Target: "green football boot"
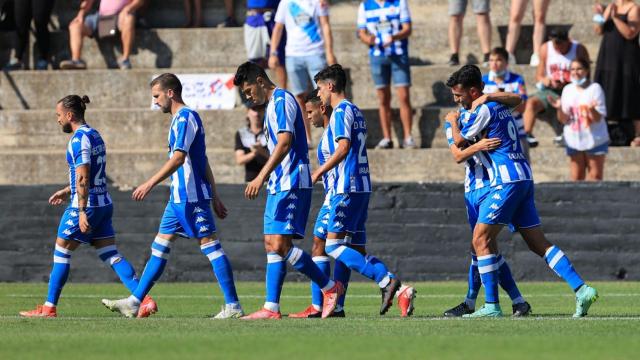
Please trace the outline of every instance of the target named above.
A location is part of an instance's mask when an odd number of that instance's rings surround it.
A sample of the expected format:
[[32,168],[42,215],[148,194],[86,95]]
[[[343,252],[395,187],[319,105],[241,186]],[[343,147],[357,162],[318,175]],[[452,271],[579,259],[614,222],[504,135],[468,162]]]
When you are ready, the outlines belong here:
[[576,311],[573,317],[576,318],[581,318],[587,315],[587,313],[591,305],[596,301],[599,296],[597,290],[585,284],[576,292]]
[[470,314],[465,314],[461,316],[464,318],[473,318],[496,317],[502,317],[502,311],[498,303],[493,304],[489,303],[484,305],[478,310]]

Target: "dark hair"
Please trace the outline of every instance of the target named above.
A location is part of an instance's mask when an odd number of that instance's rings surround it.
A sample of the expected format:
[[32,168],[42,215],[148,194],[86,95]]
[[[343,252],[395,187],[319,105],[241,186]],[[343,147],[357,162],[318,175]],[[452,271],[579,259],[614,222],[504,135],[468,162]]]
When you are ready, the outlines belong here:
[[269,82],[271,82],[266,73],[264,69],[258,65],[252,62],[245,62],[239,66],[236,72],[233,82],[235,86],[241,86],[243,83],[254,84],[257,82],[257,78],[260,77]]
[[176,94],[180,96],[182,91],[182,85],[180,81],[176,75],[171,73],[165,73],[158,76],[151,81],[150,87],[154,87],[156,85],[160,85],[161,90],[173,90]]
[[335,87],[337,92],[343,92],[345,89],[347,80],[346,73],[343,68],[340,64],[335,64],[325,68],[319,72],[314,76],[314,80],[317,84],[320,81],[332,81]]
[[64,108],[73,114],[76,119],[84,120],[84,116],[86,108],[86,104],[90,103],[90,98],[86,95],[81,97],[78,95],[68,95],[59,100],[57,103],[61,103]]
[[558,28],[553,28],[549,33],[549,38],[552,40],[560,41],[564,42],[569,41],[568,31],[566,29]]
[[482,90],[482,74],[480,70],[477,66],[473,65],[465,65],[451,75],[446,84],[447,86],[451,88],[457,85],[461,85],[463,88],[467,88],[475,87]]
[[591,74],[591,70],[590,63],[587,59],[580,57],[576,57],[576,58],[571,61],[574,62],[578,62],[582,67],[586,69],[587,73],[588,73],[587,78],[590,78]]
[[307,95],[305,99],[305,103],[313,103],[315,104],[323,102],[319,96],[319,90],[316,88]]
[[509,57],[509,55],[506,49],[502,47],[496,47],[491,50],[490,55],[495,55],[499,56],[503,58],[503,60],[508,61]]

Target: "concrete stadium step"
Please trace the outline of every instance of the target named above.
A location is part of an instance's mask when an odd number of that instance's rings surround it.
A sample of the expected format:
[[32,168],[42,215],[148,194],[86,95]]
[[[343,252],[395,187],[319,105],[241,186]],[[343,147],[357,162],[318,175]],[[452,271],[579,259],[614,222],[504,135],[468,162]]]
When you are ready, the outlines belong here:
[[[371,174],[373,183],[396,182],[457,182],[461,183],[464,175],[463,166],[454,163],[448,149],[418,149],[414,150],[370,150],[369,157]],[[13,150],[0,150],[0,168],[4,170],[0,175],[0,185],[19,184],[27,185],[48,184],[63,184],[68,181],[64,150],[54,149],[44,149],[31,151]],[[166,152],[151,150],[115,150],[109,152],[109,165],[107,174],[117,186],[128,188],[140,184],[153,174],[166,160]],[[610,181],[640,181],[640,150],[632,148],[611,148],[606,160],[604,179]],[[568,180],[569,171],[567,158],[563,149],[552,151],[532,151],[531,155],[534,177],[537,182],[564,181]],[[233,157],[233,150],[211,149],[208,153],[218,183],[243,183],[244,173],[243,167],[235,165]],[[315,168],[315,159],[311,151],[310,156]]]
[[[5,73],[0,83],[0,104],[4,110],[33,109],[54,109],[56,101],[71,93],[88,95],[92,101],[88,109],[109,109],[150,108],[151,98],[148,84],[154,75],[159,75],[160,71],[156,69],[135,69],[130,71],[116,70],[88,70],[83,72],[71,71],[24,71]],[[444,84],[455,68],[442,65],[434,66],[411,66],[413,88],[411,92],[412,103],[415,108],[431,105],[452,106],[450,90]],[[368,67],[348,68],[351,81],[347,92],[350,98],[363,109],[377,108],[377,99],[375,89]],[[203,73],[235,73],[236,67],[225,67],[212,69],[176,69],[172,71],[178,74]],[[535,69],[528,66],[515,66],[514,71],[525,76],[529,91],[533,92],[535,88]],[[396,97],[393,95],[392,106],[397,107]]]

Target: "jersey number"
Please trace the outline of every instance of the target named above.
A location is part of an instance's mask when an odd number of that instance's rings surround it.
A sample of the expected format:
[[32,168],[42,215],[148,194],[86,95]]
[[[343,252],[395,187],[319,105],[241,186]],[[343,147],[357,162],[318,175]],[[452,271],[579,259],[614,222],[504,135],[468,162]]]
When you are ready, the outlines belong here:
[[509,121],[508,124],[508,133],[510,137],[513,142],[512,148],[512,152],[517,150],[518,140],[518,136],[517,131],[515,125],[513,121]]
[[364,153],[365,149],[366,136],[365,133],[360,132],[357,136],[360,143],[359,149],[358,152],[358,162],[361,164],[365,164],[368,162],[367,157]]
[[94,185],[97,186],[102,186],[106,184],[106,180],[104,170],[106,162],[106,156],[98,156],[96,159],[96,164],[100,165],[99,166],[98,170],[94,179]]

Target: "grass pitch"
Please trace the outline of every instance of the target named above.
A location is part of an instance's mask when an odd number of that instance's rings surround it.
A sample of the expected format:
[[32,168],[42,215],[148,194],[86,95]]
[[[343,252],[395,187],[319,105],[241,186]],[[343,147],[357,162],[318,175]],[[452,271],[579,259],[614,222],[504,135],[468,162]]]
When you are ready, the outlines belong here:
[[[440,318],[442,311],[459,303],[465,294],[466,284],[461,282],[416,283],[418,295],[414,317],[401,320],[396,304],[385,317],[378,316],[379,298],[377,287],[369,283],[350,283],[345,319],[290,319],[250,322],[235,320],[216,321],[205,317],[219,311],[222,299],[216,284],[190,283],[159,283],[151,293],[158,303],[160,312],[149,319],[138,320],[121,318],[105,309],[99,299],[124,297],[128,294],[120,284],[67,284],[60,301],[57,319],[22,319],[17,316],[18,311],[29,309],[42,302],[46,292],[46,284],[0,284],[0,359],[168,359],[212,358],[231,359],[310,359],[314,358],[385,359],[415,358],[452,359],[472,358],[485,359],[637,359],[640,355],[640,282],[602,282],[594,284],[601,296],[585,319],[571,319],[575,304],[572,292],[564,283],[521,283],[520,288],[533,307],[534,315],[524,319],[469,320]],[[286,283],[281,301],[283,313],[300,311],[310,303],[309,286],[305,283]],[[263,302],[264,290],[262,283],[238,283],[239,294],[246,312],[257,310]],[[510,303],[506,294],[500,293],[504,311],[510,313]]]

